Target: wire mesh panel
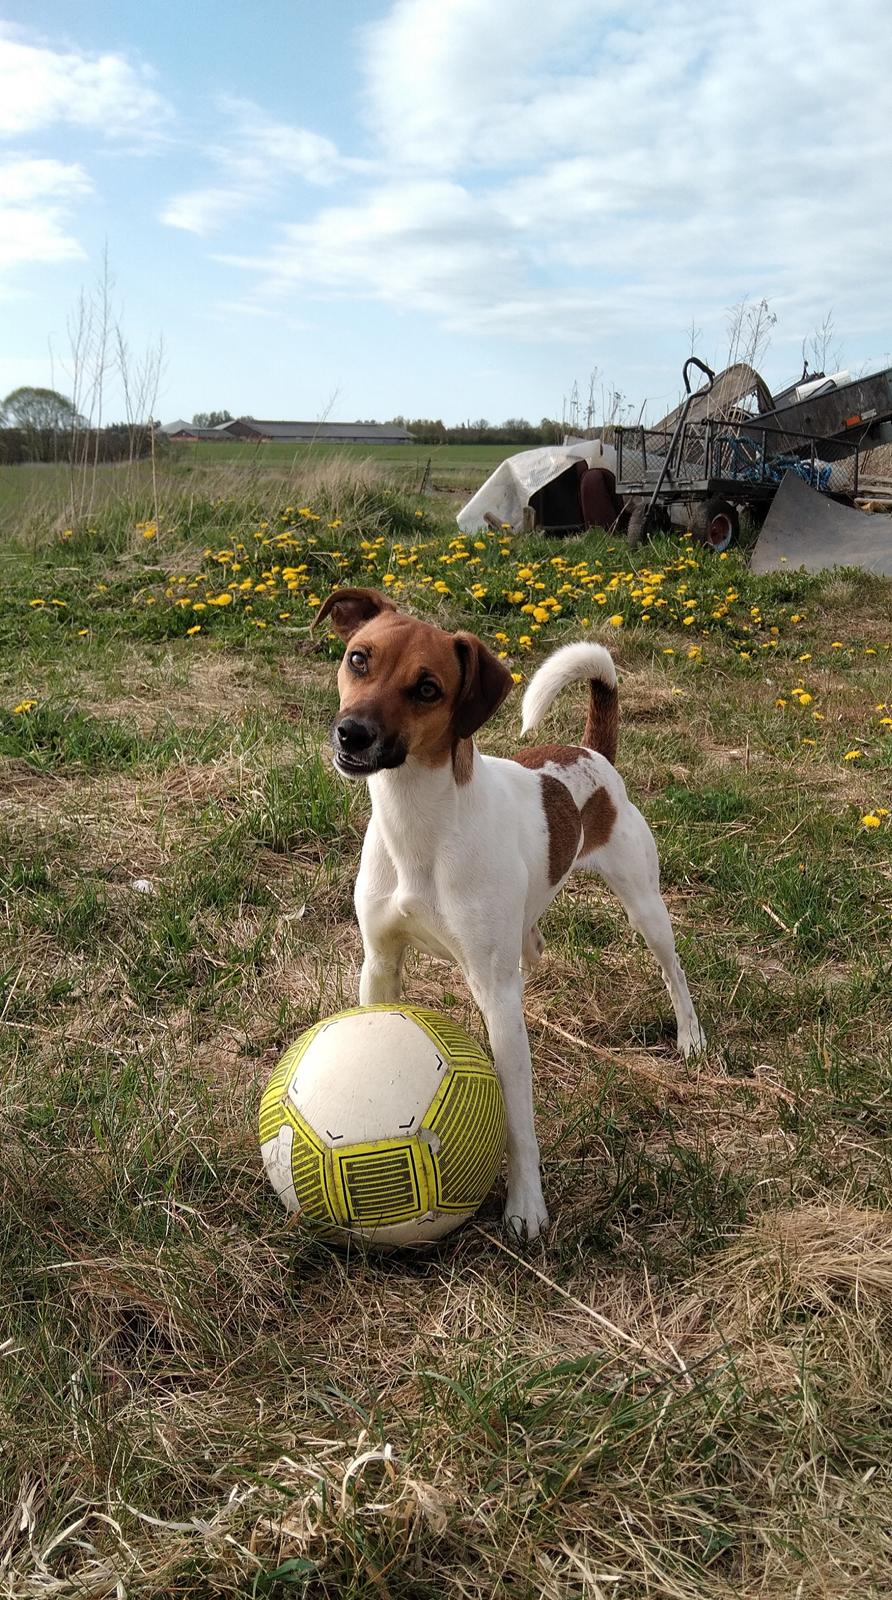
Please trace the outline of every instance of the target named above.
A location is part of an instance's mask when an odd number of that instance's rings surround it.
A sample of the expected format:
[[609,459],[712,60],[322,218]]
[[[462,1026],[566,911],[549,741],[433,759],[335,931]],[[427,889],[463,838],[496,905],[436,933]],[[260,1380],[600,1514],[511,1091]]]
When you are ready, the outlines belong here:
[[790,431],[709,421],[684,425],[674,443],[668,430],[638,428],[616,429],[618,491],[622,493],[651,489],[661,480],[661,493],[671,494],[709,484],[738,487],[742,500],[778,485],[787,472],[792,472],[821,492],[852,493],[858,488],[858,447]]

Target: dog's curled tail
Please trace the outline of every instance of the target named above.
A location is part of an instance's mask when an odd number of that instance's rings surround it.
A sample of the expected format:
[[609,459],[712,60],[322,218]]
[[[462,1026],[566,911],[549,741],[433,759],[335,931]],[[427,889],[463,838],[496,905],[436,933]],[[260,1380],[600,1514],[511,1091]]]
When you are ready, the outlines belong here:
[[616,676],[613,660],[605,647],[597,643],[581,641],[563,646],[552,653],[534,674],[526,689],[522,704],[522,732],[527,733],[537,726],[561,690],[573,682],[589,680],[590,697],[582,743],[614,762],[616,754],[618,729],[618,702]]

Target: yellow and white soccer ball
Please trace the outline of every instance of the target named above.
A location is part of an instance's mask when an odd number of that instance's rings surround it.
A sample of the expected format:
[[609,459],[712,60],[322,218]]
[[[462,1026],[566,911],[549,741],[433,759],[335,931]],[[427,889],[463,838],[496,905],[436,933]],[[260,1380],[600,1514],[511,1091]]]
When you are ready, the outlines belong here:
[[473,1215],[493,1184],[505,1146],[505,1109],[500,1085],[490,1061],[476,1041],[451,1019],[426,1007],[378,1005],[341,1012],[312,1026],[285,1052],[262,1098],[259,1117],[260,1146],[267,1174],[284,1205],[313,1229],[332,1239],[360,1238],[374,1245],[393,1247],[426,1244],[439,1239]]

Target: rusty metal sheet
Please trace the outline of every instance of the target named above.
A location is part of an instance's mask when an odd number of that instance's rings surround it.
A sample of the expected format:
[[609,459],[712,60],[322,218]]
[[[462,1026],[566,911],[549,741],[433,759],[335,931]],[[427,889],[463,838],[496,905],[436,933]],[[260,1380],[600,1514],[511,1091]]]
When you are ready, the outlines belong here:
[[892,576],[892,516],[866,513],[842,505],[811,488],[795,473],[787,473],[775,496],[753,552],[751,570],[757,573],[802,569],[812,573],[834,567],[857,567],[870,572]]

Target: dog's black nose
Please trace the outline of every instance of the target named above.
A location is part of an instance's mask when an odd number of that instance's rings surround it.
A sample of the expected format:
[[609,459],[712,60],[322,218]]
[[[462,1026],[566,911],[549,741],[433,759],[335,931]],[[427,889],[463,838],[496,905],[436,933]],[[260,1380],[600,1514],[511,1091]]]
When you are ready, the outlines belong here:
[[346,752],[357,753],[367,749],[371,746],[377,735],[377,731],[367,723],[356,718],[350,717],[345,717],[337,724],[336,733],[339,747]]

